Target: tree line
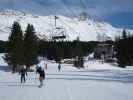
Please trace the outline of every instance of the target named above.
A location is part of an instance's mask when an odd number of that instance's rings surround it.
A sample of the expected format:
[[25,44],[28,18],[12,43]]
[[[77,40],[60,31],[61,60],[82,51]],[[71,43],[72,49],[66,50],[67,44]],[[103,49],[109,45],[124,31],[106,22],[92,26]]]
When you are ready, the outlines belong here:
[[[36,35],[35,29],[34,29],[33,25],[29,24],[28,24],[26,29],[25,32],[23,32],[19,23],[18,22],[14,22],[12,26],[11,32],[7,41],[6,42],[0,41],[0,52],[4,52],[6,53],[4,58],[10,67],[11,66],[13,72],[17,71],[20,67],[25,65],[27,69],[30,69],[31,66],[36,64],[39,62],[38,59],[39,56],[46,57],[47,59],[54,60],[57,62],[59,62],[63,59],[69,59],[74,58],[78,60],[75,60],[74,65],[77,67],[83,67],[83,57],[88,55],[94,51],[94,49],[99,42],[91,41],[87,42],[79,41],[78,39],[74,41],[50,41],[40,40]],[[124,68],[125,66],[132,65],[133,63],[133,45],[132,47],[133,41],[133,35],[128,34],[125,29],[122,36],[116,38],[116,41],[114,42],[115,56],[117,58],[117,62],[119,66]]]
[[[43,56],[49,59],[54,60],[59,63],[62,59],[71,59],[71,58],[75,59],[75,62],[73,62],[75,67],[84,67],[83,64],[83,58],[84,56],[88,56],[91,52],[92,53],[97,43],[97,42],[92,41],[90,42],[83,42],[78,40],[72,41],[45,41],[41,40],[40,42],[39,40],[39,55]],[[79,60],[76,60],[77,59]]]
[[126,66],[130,66],[133,65],[133,35],[130,35],[130,34],[125,31],[127,30],[123,30],[122,35],[122,36],[117,37],[114,45],[115,49],[115,55],[117,59],[117,62],[120,67],[125,68]]
[[98,42],[91,41],[93,42],[85,42],[74,40],[76,41],[45,41],[41,40],[40,42],[39,40],[39,54],[42,56],[44,56],[48,58],[49,59],[53,59],[57,61],[57,62],[61,60],[62,59],[66,59],[75,58],[76,56],[81,57],[87,56],[89,53],[93,52],[94,49],[97,43]]
[[[78,40],[72,41],[49,41],[41,40],[37,37],[35,33],[36,33],[34,28],[33,25],[29,24],[28,25],[25,31],[26,32],[23,32],[19,23],[18,22],[14,22],[12,26],[11,32],[9,36],[8,40],[6,43],[6,53],[4,58],[10,67],[11,66],[13,72],[14,72],[20,69],[20,67],[25,65],[27,69],[31,69],[29,68],[33,65],[35,65],[39,62],[38,59],[39,56],[46,57],[47,59],[56,60],[54,61],[59,62],[63,59],[70,58],[74,58],[79,57],[79,59],[83,57],[88,55],[89,53],[93,52],[93,50],[95,47],[97,43],[98,42],[83,42]],[[83,59],[79,60],[75,63],[74,63],[76,67],[83,65]],[[81,60],[81,64],[80,62]]]
[[[39,56],[46,57],[47,59],[54,60],[57,62],[59,62],[63,59],[69,59],[74,58],[76,59],[74,63],[75,66],[78,67],[83,67],[83,57],[88,55],[94,51],[94,49],[99,42],[91,41],[87,42],[79,41],[78,39],[74,41],[50,41],[40,40],[36,35],[35,29],[34,29],[33,25],[29,24],[28,24],[26,29],[25,32],[23,32],[19,23],[18,22],[14,22],[11,29],[11,32],[7,41],[6,42],[0,41],[0,52],[5,52],[5,56],[4,58],[10,67],[11,66],[13,72],[17,71],[20,67],[25,65],[27,69],[30,69],[31,66],[36,64],[39,62],[38,59]],[[133,63],[133,45],[132,47],[133,41],[133,35],[128,34],[125,29],[124,31],[123,29],[123,35],[119,37],[117,37],[115,43],[114,41],[115,57],[117,58],[117,62],[119,66],[124,68],[126,66],[132,65]]]

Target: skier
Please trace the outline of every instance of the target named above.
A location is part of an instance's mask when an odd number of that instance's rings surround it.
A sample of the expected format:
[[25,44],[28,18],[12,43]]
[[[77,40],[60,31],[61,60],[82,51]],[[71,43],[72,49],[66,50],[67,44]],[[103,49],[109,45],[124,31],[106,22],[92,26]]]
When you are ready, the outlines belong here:
[[104,63],[105,59],[105,52],[103,51],[101,55],[101,59],[102,65]]
[[45,65],[45,69],[47,70],[47,62]]
[[25,76],[27,76],[27,72],[25,67],[23,66],[20,71],[19,73],[21,76],[21,83],[25,83],[26,79],[25,80]]
[[45,78],[45,73],[43,69],[40,65],[37,65],[36,68],[36,73],[40,74],[39,75],[39,79],[40,83],[39,87],[41,88],[43,85],[43,81]]
[[58,70],[59,72],[61,69],[61,63],[59,61]]
[[43,81],[45,78],[45,71],[41,68],[42,69],[38,71],[39,75],[39,79],[40,83],[39,87],[42,87],[43,85]]

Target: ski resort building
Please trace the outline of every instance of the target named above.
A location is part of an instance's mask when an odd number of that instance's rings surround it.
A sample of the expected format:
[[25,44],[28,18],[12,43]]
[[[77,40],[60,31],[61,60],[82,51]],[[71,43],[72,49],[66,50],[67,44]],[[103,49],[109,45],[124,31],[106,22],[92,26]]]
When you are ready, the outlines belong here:
[[101,43],[97,45],[94,51],[94,58],[97,59],[104,59],[105,61],[110,60],[113,58],[114,52],[113,45],[111,44],[105,43]]

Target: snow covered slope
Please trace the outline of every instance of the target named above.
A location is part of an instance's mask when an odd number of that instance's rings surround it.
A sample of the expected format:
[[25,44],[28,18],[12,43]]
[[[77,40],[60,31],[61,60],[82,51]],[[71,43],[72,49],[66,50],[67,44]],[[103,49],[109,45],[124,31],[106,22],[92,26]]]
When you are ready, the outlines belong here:
[[[57,69],[58,64],[56,63],[47,62],[48,66],[48,70],[45,70],[46,74],[46,78],[44,82],[44,86],[42,88],[38,88],[39,82],[38,75],[34,72],[29,72],[27,77],[26,75],[26,83],[21,84],[20,81],[20,77],[18,73],[14,74],[10,73],[12,72],[8,72],[4,69],[8,66],[3,66],[3,62],[1,58],[0,59],[0,100],[133,100],[133,69],[131,68],[122,69],[112,65],[106,63],[102,64],[96,61],[89,61],[85,63],[86,68],[84,69],[77,69],[70,64],[61,64],[62,68],[60,72],[58,72],[58,67]],[[1,57],[3,55],[1,54],[0,54]]]
[[40,38],[44,38],[48,40],[54,35],[58,35],[63,31],[67,38],[65,39],[69,40],[73,40],[77,39],[78,36],[81,41],[97,41],[95,40],[101,41],[105,40],[110,39],[114,40],[115,36],[120,34],[122,30],[123,29],[118,29],[114,27],[107,23],[103,22],[94,21],[93,19],[88,19],[84,21],[79,20],[79,18],[71,18],[59,15],[58,16],[57,23],[57,27],[59,27],[62,29],[60,33],[59,32],[58,30],[55,30],[54,24],[55,22],[54,17],[55,17],[54,15],[46,16],[41,16],[29,14],[22,12],[10,10],[2,10],[4,11],[0,11],[0,20],[1,18],[0,25],[0,40],[7,40],[10,32],[11,31],[11,27],[14,21],[18,21],[21,25],[23,30],[24,31],[28,23],[33,24],[35,28],[36,32],[36,33]]

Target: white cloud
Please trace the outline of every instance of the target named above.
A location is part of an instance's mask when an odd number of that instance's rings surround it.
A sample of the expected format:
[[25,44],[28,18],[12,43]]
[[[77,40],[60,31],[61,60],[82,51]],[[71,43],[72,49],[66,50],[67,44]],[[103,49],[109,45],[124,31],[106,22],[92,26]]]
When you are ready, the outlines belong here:
[[29,11],[35,13],[40,13],[44,14],[53,13],[58,13],[65,14],[65,12],[68,16],[69,12],[71,14],[73,13],[78,14],[83,11],[89,12],[87,13],[93,16],[96,16],[101,17],[110,15],[114,13],[125,12],[133,12],[133,8],[132,3],[133,5],[133,0],[0,0],[0,8],[11,8],[21,10]]

